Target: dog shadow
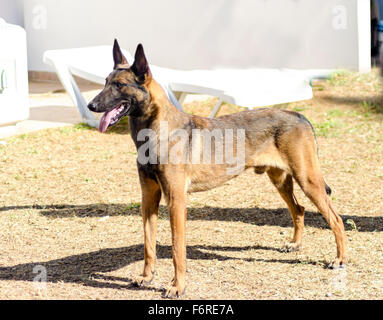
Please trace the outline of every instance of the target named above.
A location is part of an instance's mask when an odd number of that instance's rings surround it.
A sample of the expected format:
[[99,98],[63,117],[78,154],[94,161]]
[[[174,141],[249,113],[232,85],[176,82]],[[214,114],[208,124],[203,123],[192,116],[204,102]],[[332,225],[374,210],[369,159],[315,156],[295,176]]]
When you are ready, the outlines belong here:
[[[162,292],[165,288],[159,288],[149,285],[141,287],[136,287],[134,283],[134,279],[107,275],[102,274],[120,269],[135,262],[143,260],[143,254],[144,248],[142,244],[137,244],[126,247],[101,249],[97,251],[75,255],[49,261],[39,262],[40,261],[4,267],[0,267],[0,280],[28,281],[35,282],[41,270],[45,270],[46,274],[46,282],[55,283],[61,282],[68,283],[76,283],[91,287],[100,288],[120,289],[143,290],[150,290]],[[279,251],[279,249],[270,247],[256,246],[245,246],[241,247],[225,246],[205,246],[195,245],[187,247],[187,259],[204,260],[216,260],[220,261],[233,260],[258,261],[276,263],[285,263],[292,264],[298,262],[294,260],[260,259],[231,257],[223,254],[203,251],[205,250],[225,252],[232,251],[265,250],[272,250]],[[157,259],[172,259],[172,254],[171,246],[157,244]],[[310,261],[305,263],[319,264],[316,262]]]
[[[49,261],[32,262],[10,266],[0,267],[0,280],[34,281],[37,274],[33,272],[36,266],[44,267],[47,272],[47,281],[53,283],[61,282],[68,283],[79,283],[89,287],[118,289],[163,291],[165,288],[159,288],[149,285],[138,288],[134,286],[134,279],[113,276],[102,274],[120,269],[135,262],[143,260],[144,247],[141,243],[127,247],[102,249],[97,251],[75,255]],[[220,208],[207,206],[202,208],[188,208],[188,219],[196,221],[239,221],[260,226],[267,225],[285,227],[293,227],[288,209],[283,208],[273,209],[257,208]],[[105,204],[77,205],[59,204],[55,205],[12,206],[0,208],[0,212],[9,210],[36,209],[42,215],[52,219],[56,219],[68,217],[98,217],[122,215],[140,215],[140,208],[135,204]],[[202,260],[215,260],[222,261],[231,260],[254,261],[273,263],[298,264],[302,262],[298,259],[286,259],[282,258],[270,259],[243,257],[233,257],[226,253],[253,250],[270,250],[281,252],[280,248],[260,246],[256,245],[250,246],[218,246],[192,245],[187,247],[187,259]],[[351,219],[358,230],[362,232],[383,231],[383,217],[342,216],[344,221]],[[317,228],[328,228],[327,222],[317,213],[308,211],[305,217],[305,224]],[[157,244],[157,259],[172,259],[172,253],[171,246]],[[305,261],[304,263],[326,268],[326,261]],[[160,206],[160,219],[167,219],[167,210],[165,206]],[[354,227],[345,222],[345,228],[351,231]]]
[[[266,225],[270,226],[289,227],[293,226],[289,212],[287,208],[268,209],[259,207],[245,208],[223,208],[207,206],[203,207],[188,207],[188,220],[219,221],[233,222],[238,221],[255,225],[262,226]],[[37,209],[41,215],[54,219],[70,217],[92,217],[141,215],[139,205],[134,203],[130,204],[110,204],[96,203],[98,204],[82,205],[59,204],[51,205],[11,206],[0,208],[0,212],[3,211],[27,209]],[[379,232],[383,231],[383,217],[377,216],[367,216],[341,215],[346,231],[355,230],[362,232]],[[305,226],[324,229],[329,229],[329,225],[320,213],[311,211],[305,211]],[[159,214],[160,219],[168,219],[167,207],[160,205]]]

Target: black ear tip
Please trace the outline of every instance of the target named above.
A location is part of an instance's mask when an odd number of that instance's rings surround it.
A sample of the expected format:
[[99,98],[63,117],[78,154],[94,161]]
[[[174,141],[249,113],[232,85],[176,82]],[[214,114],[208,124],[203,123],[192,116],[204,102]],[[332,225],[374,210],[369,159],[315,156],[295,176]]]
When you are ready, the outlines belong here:
[[144,52],[144,51],[143,47],[141,43],[139,43],[137,47],[136,51],[140,52]]
[[135,59],[139,59],[139,60],[141,59],[146,60],[146,59],[143,47],[141,43],[139,43],[136,50],[135,55]]

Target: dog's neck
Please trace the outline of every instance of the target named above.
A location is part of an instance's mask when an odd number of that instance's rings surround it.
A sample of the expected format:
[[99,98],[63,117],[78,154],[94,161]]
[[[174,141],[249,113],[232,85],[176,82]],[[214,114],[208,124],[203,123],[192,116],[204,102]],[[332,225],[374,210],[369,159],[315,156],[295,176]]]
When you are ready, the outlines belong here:
[[137,136],[141,129],[150,129],[156,132],[158,138],[160,135],[160,130],[161,122],[166,121],[170,133],[173,130],[186,127],[192,120],[190,115],[183,112],[176,108],[169,100],[164,90],[153,78],[147,87],[151,97],[151,101],[143,108],[144,112],[140,117],[130,117],[130,124],[131,136],[136,145],[137,148],[145,142],[137,141]]
[[163,88],[159,84],[158,82],[152,79],[147,87],[151,97],[151,101],[145,108],[144,114],[140,117],[134,120],[133,121],[133,125],[137,125],[139,127],[143,127],[150,128],[156,130],[158,125],[162,121],[168,121],[176,126],[182,127],[185,123],[189,121],[189,115],[181,111],[174,106],[169,100]]

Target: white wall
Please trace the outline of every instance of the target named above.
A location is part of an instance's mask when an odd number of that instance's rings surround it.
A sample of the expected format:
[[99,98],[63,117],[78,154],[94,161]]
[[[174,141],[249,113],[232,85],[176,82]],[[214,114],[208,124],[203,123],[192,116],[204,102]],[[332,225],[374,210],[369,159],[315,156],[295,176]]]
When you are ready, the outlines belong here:
[[18,26],[23,26],[24,22],[23,9],[23,0],[0,0],[0,18],[2,18],[7,22],[13,24],[20,25]]
[[[133,52],[139,42],[143,43],[150,63],[168,67],[184,69],[224,67],[245,67],[332,68],[362,69],[367,72],[370,64],[369,57],[369,46],[365,46],[369,39],[369,12],[364,10],[358,17],[358,7],[369,8],[369,0],[193,0],[186,1],[170,0],[25,0],[24,5],[25,26],[28,38],[29,70],[50,70],[42,61],[42,53],[48,49],[65,48],[104,44],[112,44],[114,37],[118,38],[122,47]],[[362,28],[358,22],[364,23]]]

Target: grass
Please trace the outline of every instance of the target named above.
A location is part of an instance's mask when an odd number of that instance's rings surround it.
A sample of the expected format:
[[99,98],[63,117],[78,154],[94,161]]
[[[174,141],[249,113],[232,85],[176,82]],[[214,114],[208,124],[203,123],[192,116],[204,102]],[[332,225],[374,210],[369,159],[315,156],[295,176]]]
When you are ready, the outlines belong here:
[[130,204],[126,207],[126,210],[130,210],[134,209],[139,208],[141,207],[141,203],[138,203],[134,202]]
[[[342,215],[348,238],[349,265],[346,274],[346,284],[342,287],[338,283],[342,275],[327,269],[326,265],[335,257],[336,249],[333,235],[324,219],[317,213],[315,208],[295,184],[297,200],[306,208],[303,250],[286,254],[279,249],[292,237],[292,223],[286,205],[264,175],[255,175],[250,171],[216,189],[190,195],[188,205],[187,240],[188,250],[187,292],[183,299],[383,299],[383,214],[383,172],[382,162],[383,142],[382,84],[375,71],[368,75],[348,72],[335,73],[331,79],[313,82],[314,99],[277,106],[302,113],[312,122],[317,135],[322,172],[333,191],[331,198],[335,210]],[[167,286],[173,275],[170,227],[165,203],[161,201],[158,224],[156,276],[151,284],[138,289],[131,286],[131,280],[143,270],[143,234],[141,213],[141,195],[136,166],[136,149],[128,135],[129,127],[127,118],[105,134],[83,124],[62,128],[46,130],[5,139],[0,146],[0,236],[1,241],[0,270],[0,299],[161,299],[161,288]],[[186,112],[207,116],[217,101],[213,98],[206,101],[186,104]],[[46,289],[36,290],[33,281],[33,269],[36,265],[46,267],[48,278]],[[224,104],[219,114],[233,113],[244,109],[233,105]]]
[[342,125],[340,121],[338,121],[332,117],[330,117],[330,118],[326,120],[321,122],[317,122],[311,121],[313,125],[315,131],[317,135],[322,136],[328,136],[331,132],[332,136],[336,134],[336,131],[334,129],[338,128]]
[[355,223],[352,219],[347,219],[346,221],[346,225],[347,224],[351,226],[352,230],[358,231],[358,229]]
[[363,116],[368,117],[368,118],[373,116],[376,113],[382,113],[383,109],[382,108],[382,104],[379,104],[375,102],[371,102],[363,101],[362,104],[362,112]]
[[343,110],[337,109],[330,109],[327,113],[328,117],[331,118],[335,118],[342,117],[346,114],[345,113]]
[[[355,77],[353,77],[354,73],[351,72],[346,70],[342,70],[332,73],[329,79],[331,86],[339,86],[343,87],[346,86],[354,81],[355,81]],[[325,89],[322,86],[323,90]]]
[[308,106],[294,106],[292,109],[297,112],[301,112],[306,110],[310,107]]

